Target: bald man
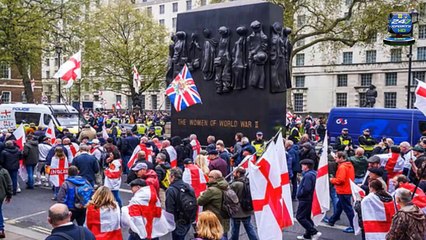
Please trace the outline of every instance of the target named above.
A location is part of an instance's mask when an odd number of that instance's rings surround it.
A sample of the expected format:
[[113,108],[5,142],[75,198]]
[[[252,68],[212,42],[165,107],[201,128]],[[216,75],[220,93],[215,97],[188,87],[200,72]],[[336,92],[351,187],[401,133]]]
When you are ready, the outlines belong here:
[[95,236],[86,228],[81,226],[76,226],[70,221],[71,217],[71,213],[66,205],[58,203],[51,206],[48,213],[48,222],[52,225],[53,229],[51,235],[46,238],[46,240],[58,240],[71,239],[78,240],[82,239],[89,240],[95,240]]

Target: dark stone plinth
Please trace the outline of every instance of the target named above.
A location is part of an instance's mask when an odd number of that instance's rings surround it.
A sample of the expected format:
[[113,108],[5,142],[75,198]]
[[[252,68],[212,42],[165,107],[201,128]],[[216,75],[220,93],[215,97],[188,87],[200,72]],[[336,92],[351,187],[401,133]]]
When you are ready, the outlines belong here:
[[[229,92],[217,93],[217,86],[214,80],[206,81],[200,68],[191,72],[201,96],[203,104],[192,106],[180,112],[172,111],[172,136],[188,137],[192,132],[196,134],[203,145],[208,135],[214,135],[218,139],[224,140],[227,146],[234,144],[234,133],[241,132],[253,140],[257,131],[263,131],[265,138],[270,138],[281,127],[285,125],[286,97],[285,93],[272,94],[270,87],[270,65],[269,55],[265,65],[265,85],[263,89],[250,86],[248,78],[249,71],[246,75],[246,89],[234,89]],[[221,37],[218,31],[220,27],[224,26],[230,29],[230,46],[231,52],[239,36],[235,30],[242,25],[248,29],[247,37],[253,32],[249,25],[256,20],[262,24],[263,33],[268,37],[268,55],[271,41],[271,27],[274,22],[283,22],[283,12],[282,8],[271,3],[260,1],[237,1],[227,3],[204,6],[185,13],[178,14],[177,25],[177,31],[183,31],[189,36],[196,32],[202,49],[205,42],[202,29],[209,28],[213,37],[218,43]]]

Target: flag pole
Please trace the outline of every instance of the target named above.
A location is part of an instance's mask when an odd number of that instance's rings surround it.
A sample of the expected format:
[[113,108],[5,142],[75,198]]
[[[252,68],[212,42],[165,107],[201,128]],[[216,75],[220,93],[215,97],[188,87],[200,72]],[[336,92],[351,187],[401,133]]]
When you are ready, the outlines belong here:
[[[253,157],[258,151],[256,150],[250,157],[243,159],[243,161],[236,167],[225,177],[225,179],[229,178],[236,170],[248,161],[253,158]],[[280,128],[276,134],[269,140],[265,143],[265,149],[266,149],[270,142],[274,141],[278,136],[281,131],[282,133],[282,128]],[[259,158],[256,162],[256,165],[259,161]]]
[[82,106],[80,105],[82,105],[81,100],[81,88],[82,78],[79,79],[78,94],[79,98],[78,99],[79,103],[79,107],[78,111],[79,109],[78,122],[78,131],[80,131],[80,127],[81,117],[82,112],[81,110]]

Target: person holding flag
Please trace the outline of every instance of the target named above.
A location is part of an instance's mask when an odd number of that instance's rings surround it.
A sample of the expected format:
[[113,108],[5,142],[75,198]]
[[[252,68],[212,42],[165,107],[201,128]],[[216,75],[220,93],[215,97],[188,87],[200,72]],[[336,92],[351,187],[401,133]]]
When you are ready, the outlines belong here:
[[302,236],[298,236],[297,239],[302,240],[307,239],[311,239],[315,240],[320,238],[319,237],[323,234],[316,229],[315,230],[314,224],[311,218],[313,197],[315,189],[316,177],[317,174],[315,170],[313,170],[314,165],[314,161],[310,159],[303,159],[300,163],[302,167],[303,177],[298,187],[296,196],[299,201],[298,208],[296,214],[296,218],[305,230],[305,234]]

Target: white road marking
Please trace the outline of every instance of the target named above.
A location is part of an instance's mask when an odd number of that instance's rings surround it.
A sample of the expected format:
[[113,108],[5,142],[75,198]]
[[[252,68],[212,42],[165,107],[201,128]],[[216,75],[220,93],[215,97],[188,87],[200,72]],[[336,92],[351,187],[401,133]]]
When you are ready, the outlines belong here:
[[42,214],[47,213],[47,211],[39,211],[41,212],[37,212],[32,214],[27,215],[12,219],[5,221],[8,223],[12,224],[18,222],[19,222],[19,220],[31,217]]
[[51,234],[51,230],[40,226],[30,226],[32,227],[28,227],[31,229],[38,232],[42,232],[41,233],[50,235]]

